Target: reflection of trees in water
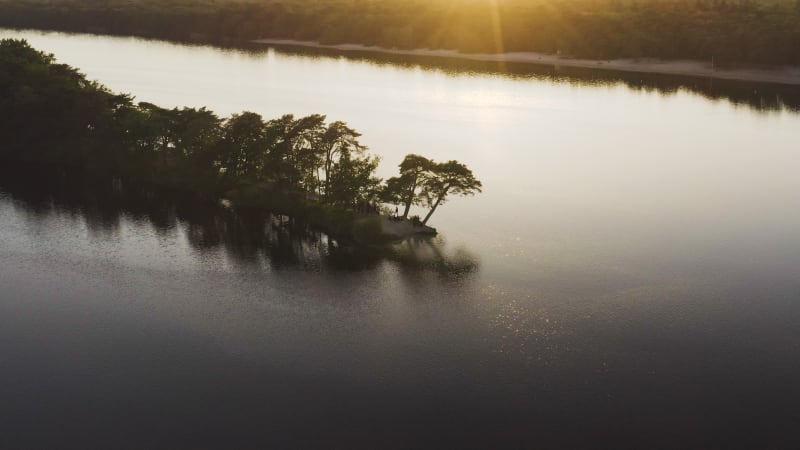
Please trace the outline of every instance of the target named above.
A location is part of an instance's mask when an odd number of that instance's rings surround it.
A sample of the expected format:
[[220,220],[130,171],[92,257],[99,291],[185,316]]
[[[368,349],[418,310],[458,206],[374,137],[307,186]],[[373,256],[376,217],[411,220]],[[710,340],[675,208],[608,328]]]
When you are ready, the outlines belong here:
[[[501,75],[521,80],[531,79],[585,86],[610,86],[623,85],[635,91],[657,92],[663,95],[672,95],[681,91],[691,92],[711,100],[727,100],[734,104],[749,107],[759,111],[777,111],[781,110],[800,111],[800,86],[705,78],[701,76],[695,77],[567,67],[556,68],[551,65],[540,65],[520,63],[474,61],[423,56],[393,55],[365,52],[344,52],[328,49],[304,48],[300,50],[289,47],[279,48],[281,52],[298,56],[333,56],[364,63],[443,72],[451,75],[468,74]],[[255,46],[249,50],[256,58],[266,51],[262,46]]]
[[447,253],[443,240],[439,238],[422,237],[408,239],[393,246],[391,259],[397,263],[403,273],[408,274],[423,268],[428,271],[437,274],[441,279],[456,281],[468,276],[478,270],[479,266],[477,258],[467,250],[462,247],[457,248],[451,253]]
[[376,248],[345,245],[289,217],[258,210],[237,210],[185,193],[103,177],[94,177],[60,168],[16,165],[0,167],[0,189],[16,200],[36,223],[54,215],[66,216],[83,221],[92,237],[113,238],[120,235],[120,229],[126,221],[149,225],[161,236],[175,236],[184,231],[189,244],[199,252],[221,249],[238,265],[259,265],[266,259],[274,270],[281,268],[355,270],[370,269],[385,261],[396,264],[406,274],[429,272],[443,279],[461,279],[478,270],[478,262],[463,248],[448,256],[441,241],[428,239],[410,240],[395,246]]

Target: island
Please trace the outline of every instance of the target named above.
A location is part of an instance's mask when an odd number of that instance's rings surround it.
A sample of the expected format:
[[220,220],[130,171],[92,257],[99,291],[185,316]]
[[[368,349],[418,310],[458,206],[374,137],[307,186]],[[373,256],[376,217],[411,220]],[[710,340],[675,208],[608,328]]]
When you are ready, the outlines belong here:
[[[400,166],[400,174],[383,181],[375,175],[380,159],[357,140],[362,135],[342,121],[329,122],[321,113],[299,118],[289,114],[267,121],[255,112],[243,112],[223,119],[205,108],[163,108],[147,102],[135,103],[131,95],[114,93],[98,83],[89,80],[75,68],[57,62],[54,56],[36,50],[23,40],[7,39],[0,41],[0,111],[6,119],[0,122],[0,161],[59,165],[187,191],[212,201],[224,202],[235,208],[259,208],[288,216],[340,240],[363,245],[379,245],[418,235],[436,235],[436,230],[426,225],[436,209],[453,196],[480,193],[482,185],[467,166],[454,160],[439,163],[414,153],[406,156]],[[424,218],[408,215],[412,204],[430,208]]]

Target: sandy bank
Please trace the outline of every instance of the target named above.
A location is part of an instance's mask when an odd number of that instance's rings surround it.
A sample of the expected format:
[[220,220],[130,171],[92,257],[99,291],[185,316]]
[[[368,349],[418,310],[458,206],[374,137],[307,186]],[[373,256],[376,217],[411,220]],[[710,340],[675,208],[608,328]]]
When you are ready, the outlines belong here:
[[252,41],[257,44],[308,47],[344,51],[357,51],[401,55],[452,58],[477,61],[491,61],[556,66],[662,74],[760,82],[796,85],[800,85],[800,67],[790,67],[771,69],[748,68],[730,69],[715,69],[710,62],[694,61],[667,61],[648,59],[633,60],[629,59],[603,60],[577,59],[532,52],[517,52],[497,54],[467,54],[452,50],[434,50],[426,49],[404,50],[357,44],[346,44],[328,45],[313,41],[304,41],[281,39],[261,39]]

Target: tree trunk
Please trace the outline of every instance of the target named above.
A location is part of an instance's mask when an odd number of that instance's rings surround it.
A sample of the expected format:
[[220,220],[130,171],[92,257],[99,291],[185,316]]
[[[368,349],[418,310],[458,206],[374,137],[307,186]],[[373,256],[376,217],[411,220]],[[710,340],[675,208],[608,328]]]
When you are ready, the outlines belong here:
[[412,205],[416,187],[417,186],[412,186],[412,187],[408,193],[408,194],[404,200],[405,205],[404,210],[402,217],[406,219],[409,213],[411,205]]
[[330,170],[331,166],[332,156],[330,152],[326,152],[326,160],[324,168],[325,177],[326,177],[324,185],[324,198],[327,202],[329,196],[330,180]]
[[408,213],[409,215],[410,208],[413,202],[415,194],[415,191],[417,187],[418,178],[416,176],[405,200],[405,206],[403,214],[403,219],[407,219]]
[[317,186],[317,190],[318,200],[322,200],[324,199],[323,194],[323,183],[321,182],[320,175],[319,170],[320,172],[319,166],[316,170]]
[[423,225],[426,225],[427,222],[434,212],[440,203],[443,198],[444,198],[445,194],[444,193],[438,197],[437,200],[431,209],[422,222]]

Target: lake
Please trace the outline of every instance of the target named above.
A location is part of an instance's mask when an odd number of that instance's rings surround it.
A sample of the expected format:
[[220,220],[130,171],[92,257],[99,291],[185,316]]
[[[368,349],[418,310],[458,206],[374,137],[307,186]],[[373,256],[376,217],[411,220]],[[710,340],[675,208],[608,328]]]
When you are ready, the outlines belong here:
[[52,168],[2,167],[0,181],[0,448],[622,448],[797,448],[800,417],[800,132],[798,88],[718,81],[526,67],[500,70],[490,65],[264,48],[238,50],[115,37],[1,30],[0,37],[20,37],[113,89],[165,107],[207,107],[224,116],[249,109],[268,117],[322,113],[362,132],[361,142],[382,158],[379,175],[390,178],[407,152],[466,163],[485,186],[482,195],[448,200],[429,221],[441,233],[436,239],[404,242],[385,253],[335,247],[324,235],[290,227],[274,216],[252,217],[170,193]]

